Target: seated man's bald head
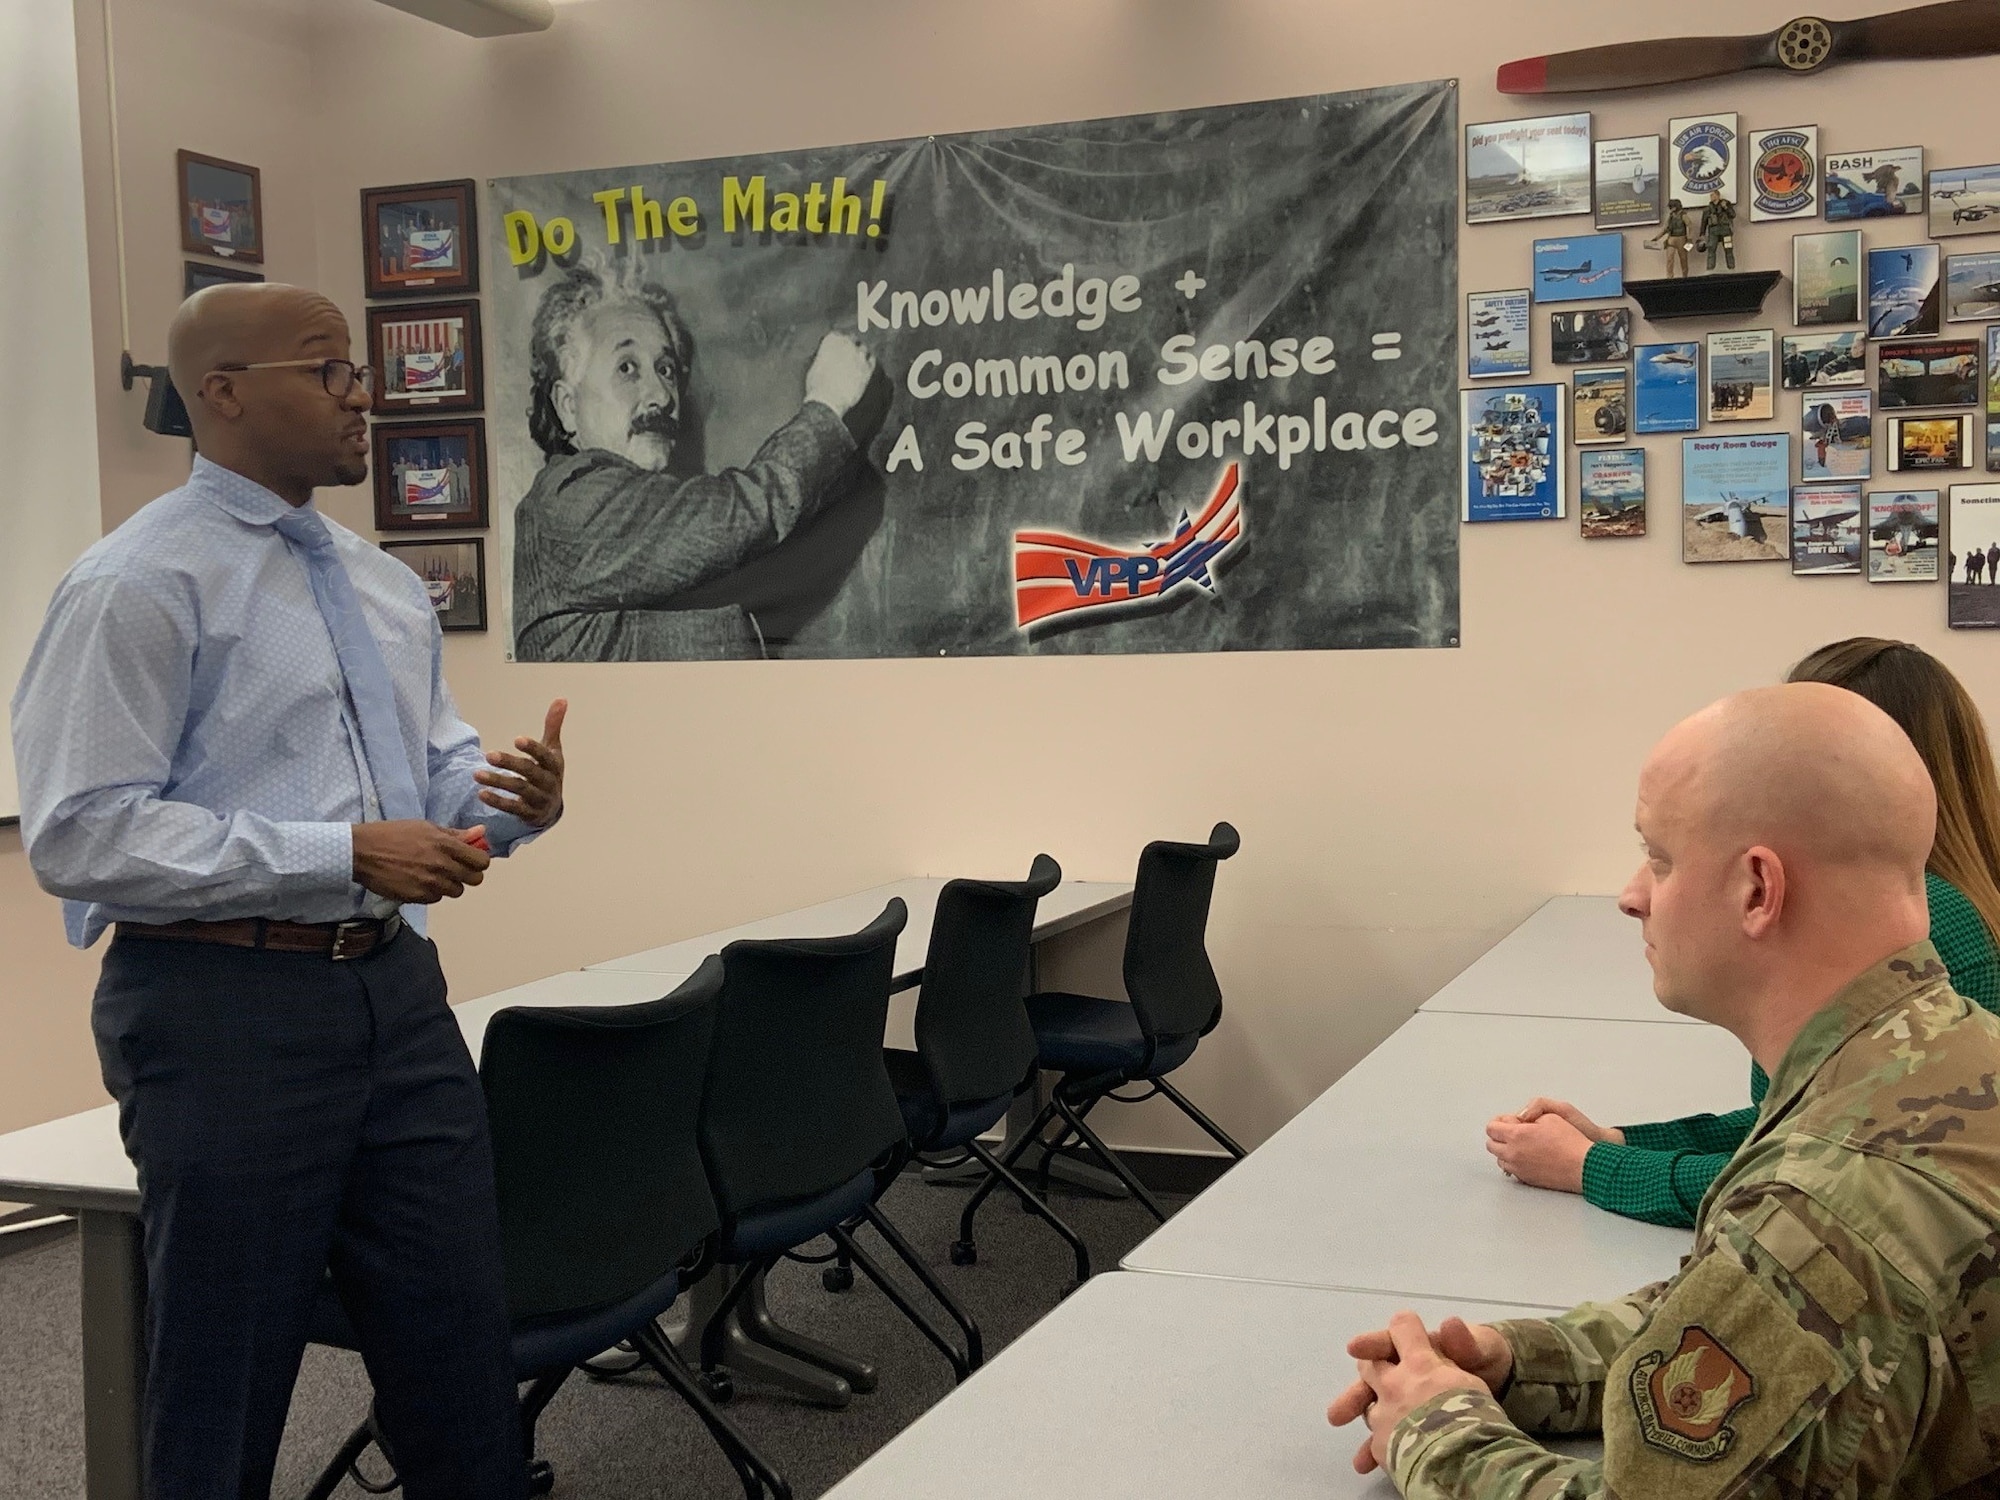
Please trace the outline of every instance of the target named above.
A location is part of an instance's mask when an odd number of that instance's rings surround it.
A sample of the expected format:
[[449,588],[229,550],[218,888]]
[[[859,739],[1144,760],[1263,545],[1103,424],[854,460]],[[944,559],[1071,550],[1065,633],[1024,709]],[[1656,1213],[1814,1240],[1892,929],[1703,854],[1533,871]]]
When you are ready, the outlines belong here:
[[1737,1033],[1769,1071],[1807,1015],[1868,966],[1922,939],[1929,929],[1924,872],[1934,837],[1936,796],[1927,768],[1902,729],[1878,707],[1851,691],[1822,683],[1794,683],[1733,694],[1684,721],[1662,738],[1640,775],[1637,822],[1647,858],[1620,898],[1623,910],[1643,920],[1657,996],[1671,1009],[1722,1024]]
[[1641,775],[1641,795],[1659,814],[1685,823],[1697,836],[1741,849],[1763,844],[1798,866],[1876,867],[1919,884],[1933,841],[1937,799],[1927,769],[1905,733],[1886,713],[1850,690],[1819,683],[1793,683],[1750,690],[1725,698],[1684,721],[1662,740]]
[[368,444],[365,415],[372,402],[365,384],[333,361],[353,362],[348,324],[336,305],[315,291],[276,284],[222,284],[199,291],[182,303],[168,331],[169,374],[187,407],[197,446],[203,457],[252,479],[294,504],[305,504],[317,486],[357,484],[366,477]]

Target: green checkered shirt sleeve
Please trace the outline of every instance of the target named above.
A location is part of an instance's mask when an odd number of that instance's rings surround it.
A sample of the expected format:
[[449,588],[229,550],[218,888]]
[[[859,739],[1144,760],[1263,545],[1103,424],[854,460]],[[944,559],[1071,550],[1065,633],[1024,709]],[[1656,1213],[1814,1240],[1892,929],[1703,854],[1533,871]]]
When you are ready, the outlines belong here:
[[1957,993],[1987,1010],[2000,1015],[2000,953],[1976,907],[1958,888],[1935,874],[1926,873],[1926,884],[1931,923],[1930,937]]

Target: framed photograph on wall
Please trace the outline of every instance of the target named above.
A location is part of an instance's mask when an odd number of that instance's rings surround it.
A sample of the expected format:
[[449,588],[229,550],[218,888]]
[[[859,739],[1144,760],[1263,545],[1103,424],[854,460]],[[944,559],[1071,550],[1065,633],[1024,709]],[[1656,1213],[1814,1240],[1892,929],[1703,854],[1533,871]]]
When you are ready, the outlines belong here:
[[1708,421],[1769,421],[1774,412],[1774,333],[1770,329],[1709,333],[1707,340],[1708,372],[1707,417]]
[[2000,164],[1935,170],[1929,174],[1929,233],[1934,238],[1958,235],[1989,234],[2000,230]]
[[1922,472],[1969,469],[1972,465],[1973,417],[1967,413],[1952,416],[1892,417],[1887,418],[1886,444],[1888,455],[1887,469],[1891,472]]
[[1922,214],[1925,203],[1922,147],[1903,147],[1822,156],[1824,214],[1828,222]]
[[2000,252],[1973,253],[1946,257],[1945,288],[1946,322],[1984,321],[2000,316]]
[[264,273],[243,267],[188,261],[183,263],[183,299],[210,286],[228,283],[260,283],[266,280]]
[[1468,224],[1589,213],[1592,208],[1592,116],[1587,112],[1465,125],[1465,213]]
[[1537,302],[1593,301],[1623,296],[1623,237],[1621,233],[1600,234],[1535,240],[1533,248],[1534,297]]
[[1526,289],[1468,293],[1467,302],[1466,343],[1469,379],[1519,378],[1531,373],[1530,312],[1530,292]]
[[365,189],[361,194],[366,296],[371,299],[404,296],[473,293],[479,290],[475,183],[465,180]]
[[1940,328],[1940,253],[1936,244],[1919,244],[1872,248],[1867,251],[1869,337],[1876,338],[1937,334]]
[[1862,259],[1861,234],[1856,230],[1793,235],[1793,277],[1794,323],[1801,327],[1853,324],[1861,321],[1860,283]]
[[1587,539],[1643,536],[1646,532],[1646,451],[1639,447],[1615,449],[1594,449],[1578,452],[1580,533]]
[[1788,390],[1816,390],[1865,385],[1866,381],[1866,347],[1864,334],[1859,329],[1832,333],[1788,335],[1782,339],[1782,387]]
[[1658,134],[1595,142],[1593,182],[1596,226],[1600,231],[1660,224],[1663,200],[1660,165],[1661,143]]
[[431,410],[477,410],[483,406],[483,380],[478,302],[466,301],[369,308],[367,316],[369,361],[376,371],[375,408],[382,414]]
[[431,423],[373,423],[373,465],[376,529],[384,531],[420,530],[442,528],[486,528],[488,521],[485,425],[482,418]]
[[253,262],[263,261],[260,174],[258,168],[180,149],[176,154],[178,195],[183,252]]
[[1688,563],[1782,561],[1789,557],[1790,437],[1786,433],[1683,438],[1683,560]]
[[1699,344],[1692,342],[1640,345],[1635,357],[1635,414],[1634,431],[1641,434],[1691,432],[1700,427]]
[[1886,409],[1977,405],[1983,348],[1977,339],[1886,341],[1879,346],[1877,369],[1880,403]]
[[483,540],[477,537],[383,542],[382,549],[408,566],[421,578],[442,630],[447,632],[487,630],[487,613]]
[[1865,506],[1860,482],[1795,486],[1791,496],[1792,573],[1802,576],[1857,575],[1862,571],[1862,512]]
[[1462,519],[1468,522],[1557,519],[1565,515],[1564,433],[1568,395],[1562,383],[1482,387],[1462,392]]
[[1992,472],[2000,472],[2000,323],[1986,329],[1986,373],[1987,377],[1986,432],[1986,468]]
[[1940,523],[1938,490],[1871,491],[1867,497],[1868,543],[1868,579],[1870,583],[1931,582],[1937,578]]
[[1980,483],[1950,486],[1947,543],[1948,624],[1954,628],[1988,629],[2000,627],[2000,484]]
[[1572,376],[1573,443],[1579,446],[1624,443],[1629,435],[1631,405],[1631,372],[1624,364],[1577,369]]
[[1802,404],[1801,478],[1807,482],[1867,478],[1872,472],[1872,433],[1873,395],[1864,389],[1811,395]]
[[1562,365],[1625,360],[1631,355],[1631,313],[1629,308],[1614,307],[1551,314],[1551,362]]

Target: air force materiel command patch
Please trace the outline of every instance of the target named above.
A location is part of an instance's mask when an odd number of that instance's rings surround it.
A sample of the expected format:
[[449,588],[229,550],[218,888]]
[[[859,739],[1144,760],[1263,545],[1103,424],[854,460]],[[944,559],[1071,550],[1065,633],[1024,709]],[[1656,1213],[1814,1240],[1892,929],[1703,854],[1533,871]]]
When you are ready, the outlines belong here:
[[1698,1463],[1720,1459],[1727,1453],[1736,1433],[1726,1424],[1734,1410],[1757,1395],[1754,1379],[1725,1347],[1700,1325],[1690,1325],[1682,1331],[1679,1345],[1670,1357],[1655,1350],[1637,1359],[1628,1379],[1642,1437],[1650,1446]]

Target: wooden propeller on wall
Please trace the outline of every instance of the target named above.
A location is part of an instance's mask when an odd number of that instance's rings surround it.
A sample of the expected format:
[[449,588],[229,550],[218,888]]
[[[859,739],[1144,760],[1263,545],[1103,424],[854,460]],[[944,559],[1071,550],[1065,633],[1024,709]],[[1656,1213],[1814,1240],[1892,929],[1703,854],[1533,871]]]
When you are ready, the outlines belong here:
[[1616,44],[1509,62],[1499,67],[1497,85],[1501,93],[1535,95],[1612,90],[1693,81],[1767,68],[1807,75],[1837,63],[1874,59],[1956,58],[2000,53],[2000,0],[1947,0],[1848,22],[1802,17],[1764,35],[1664,39]]

